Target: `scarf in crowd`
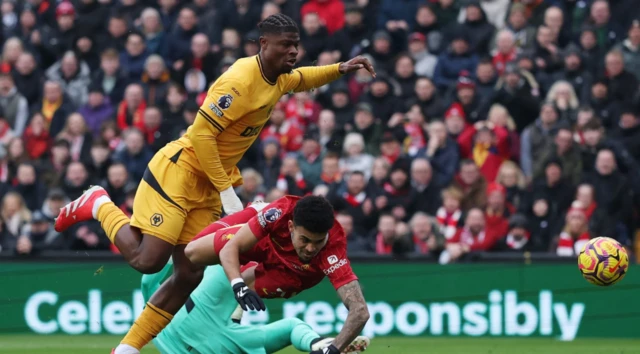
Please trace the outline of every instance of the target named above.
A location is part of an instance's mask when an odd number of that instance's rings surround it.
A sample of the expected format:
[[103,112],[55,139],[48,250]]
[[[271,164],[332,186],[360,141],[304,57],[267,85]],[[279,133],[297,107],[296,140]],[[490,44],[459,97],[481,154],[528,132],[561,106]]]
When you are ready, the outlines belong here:
[[[117,122],[119,129],[124,130],[130,127],[127,121],[128,107],[126,100],[123,100],[119,105],[117,115]],[[131,126],[137,127],[143,131],[145,131],[143,116],[146,108],[146,102],[143,100],[137,108],[133,115]]]
[[404,125],[404,129],[409,139],[406,140],[407,146],[407,151],[410,156],[414,156],[420,149],[426,147],[426,138],[423,130],[419,124],[412,123],[408,123]]
[[477,166],[483,166],[490,153],[497,153],[497,149],[490,144],[484,144],[476,143],[473,148],[473,159]]
[[341,174],[339,172],[334,174],[335,175],[328,175],[327,173],[323,172],[322,172],[320,177],[322,181],[329,185],[338,182],[340,182],[342,178]]
[[391,254],[393,249],[393,245],[391,244],[387,244],[384,242],[384,238],[382,234],[383,233],[378,233],[376,237],[376,252],[377,254],[382,255]]
[[408,190],[405,188],[397,188],[390,183],[386,181],[383,185],[383,190],[393,196],[403,196],[408,194]]
[[589,206],[584,209],[584,212],[586,216],[587,220],[590,220],[597,207],[597,203],[596,202],[592,202]]
[[398,149],[398,151],[397,151],[392,154],[382,154],[382,157],[387,160],[387,162],[391,165],[393,165],[402,153],[402,149]]
[[359,207],[364,202],[366,198],[366,194],[365,192],[361,192],[355,196],[347,192],[346,191],[343,195],[343,199],[349,204],[353,207]]
[[50,102],[45,99],[46,100],[43,100],[41,112],[46,122],[47,126],[47,130],[51,122],[56,111],[58,110],[62,103],[62,99],[59,100],[55,102]]
[[193,69],[202,70],[203,68],[203,62],[202,58],[198,58],[194,57],[191,62],[191,66]]
[[437,211],[436,218],[442,232],[447,240],[452,238],[456,233],[458,228],[458,224],[460,220],[462,213],[460,209],[457,210],[452,213],[448,213],[444,207],[440,207]]
[[462,244],[465,244],[470,246],[477,242],[480,243],[485,239],[486,235],[485,230],[481,231],[476,237],[467,227],[463,228],[461,233],[459,242]]
[[510,249],[514,249],[517,250],[521,249],[526,245],[530,238],[530,234],[527,230],[523,239],[516,240],[514,236],[512,234],[508,234],[506,238],[506,244]]
[[590,235],[588,231],[581,233],[578,237],[574,239],[570,233],[564,231],[560,234],[557,251],[557,255],[562,256],[571,256],[579,254],[580,251],[589,240],[590,239]]
[[427,241],[421,239],[416,236],[414,236],[413,239],[414,245],[415,243],[416,249],[417,251],[422,254],[426,254],[429,253],[429,248],[427,244]]
[[[289,193],[289,189],[287,179],[285,175],[281,174],[280,174],[277,180],[276,187],[281,190]],[[295,177],[294,179],[297,187],[302,191],[306,191],[307,185],[303,175],[301,172],[298,172]]]

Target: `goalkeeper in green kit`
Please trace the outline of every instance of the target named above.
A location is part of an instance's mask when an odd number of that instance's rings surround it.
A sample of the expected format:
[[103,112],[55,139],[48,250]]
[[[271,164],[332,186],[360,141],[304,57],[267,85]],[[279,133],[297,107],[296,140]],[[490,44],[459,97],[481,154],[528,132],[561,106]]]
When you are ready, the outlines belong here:
[[[239,353],[254,354],[275,353],[290,345],[301,351],[322,354],[332,342],[334,338],[323,338],[312,330],[310,326],[297,318],[287,318],[264,326],[240,325],[242,310],[236,300],[232,289],[221,266],[210,266],[205,271],[203,280],[171,322],[153,341],[162,354],[235,354]],[[167,264],[160,273],[144,275],[142,279],[142,293],[146,301],[173,272],[173,264]],[[370,341],[365,337],[357,337],[342,353],[358,353],[365,350]],[[254,282],[253,271],[258,264],[254,262],[243,266],[242,276],[248,286]]]

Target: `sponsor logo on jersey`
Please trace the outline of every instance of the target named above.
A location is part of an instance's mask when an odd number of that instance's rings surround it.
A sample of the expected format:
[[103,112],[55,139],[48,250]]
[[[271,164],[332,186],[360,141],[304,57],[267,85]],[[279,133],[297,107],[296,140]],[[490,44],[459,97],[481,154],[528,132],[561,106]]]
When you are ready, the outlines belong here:
[[244,129],[244,131],[240,133],[240,136],[245,137],[250,137],[257,136],[261,131],[263,126],[255,126],[257,127],[248,126],[248,127]]
[[234,87],[232,87],[232,91],[238,96],[242,96],[241,95],[238,90]]
[[211,103],[209,106],[210,110],[217,116],[220,117],[224,116],[224,114],[215,104]]
[[340,268],[348,263],[347,259],[343,259],[345,258],[341,259],[336,263],[329,268],[328,269],[324,269],[323,271],[325,275],[329,275],[333,273]]
[[282,213],[281,209],[275,208],[271,208],[263,212],[264,218],[266,222],[271,223],[275,222],[276,221],[281,217]]
[[308,271],[310,269],[310,265],[308,264],[306,264],[298,265],[294,263],[290,263],[293,268],[299,271]]
[[327,260],[328,261],[330,265],[332,265],[338,262],[339,260],[337,256],[333,255],[332,255],[328,257]]
[[233,100],[233,96],[229,94],[225,94],[218,99],[217,104],[222,110],[224,110],[228,109],[231,105]]

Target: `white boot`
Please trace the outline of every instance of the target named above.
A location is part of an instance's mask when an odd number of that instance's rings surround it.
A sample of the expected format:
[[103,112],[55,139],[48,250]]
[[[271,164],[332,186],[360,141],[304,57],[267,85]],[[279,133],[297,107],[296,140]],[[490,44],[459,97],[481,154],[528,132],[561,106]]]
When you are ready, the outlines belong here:
[[114,350],[113,354],[140,354],[140,352],[135,348],[129,345],[125,344],[121,344]]

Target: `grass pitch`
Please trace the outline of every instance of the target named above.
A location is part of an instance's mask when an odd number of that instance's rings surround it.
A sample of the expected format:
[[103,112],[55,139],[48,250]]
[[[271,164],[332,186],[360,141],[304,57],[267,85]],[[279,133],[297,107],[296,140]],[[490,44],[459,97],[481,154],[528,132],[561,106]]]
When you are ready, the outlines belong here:
[[[373,339],[370,347],[365,353],[372,354],[427,354],[431,353],[442,354],[633,354],[640,354],[640,340],[596,339],[582,339],[571,342],[562,342],[547,338],[531,339],[510,338],[506,339],[480,338],[430,338],[426,337],[414,338],[382,337]],[[116,345],[122,337],[110,336],[56,336],[20,335],[0,335],[0,353],[5,354],[109,354],[112,347]],[[142,351],[142,354],[156,354],[160,353],[151,346]],[[285,354],[301,353],[292,348],[279,352]]]

